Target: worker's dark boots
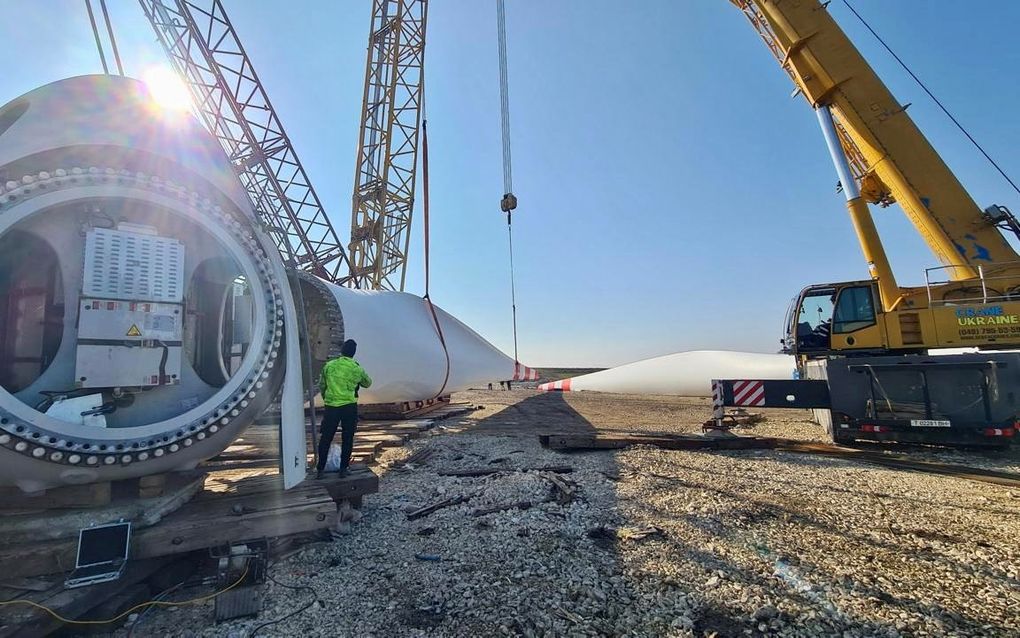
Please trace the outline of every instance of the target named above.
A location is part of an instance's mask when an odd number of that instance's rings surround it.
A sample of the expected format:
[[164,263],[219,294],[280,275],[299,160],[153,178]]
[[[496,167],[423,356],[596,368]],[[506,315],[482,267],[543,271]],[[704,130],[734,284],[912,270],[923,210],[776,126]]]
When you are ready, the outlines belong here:
[[344,467],[342,467],[339,471],[339,477],[342,478],[346,477],[348,474],[348,468]]
[[315,480],[319,480],[323,479],[324,475],[324,474],[323,470],[318,470],[316,471]]

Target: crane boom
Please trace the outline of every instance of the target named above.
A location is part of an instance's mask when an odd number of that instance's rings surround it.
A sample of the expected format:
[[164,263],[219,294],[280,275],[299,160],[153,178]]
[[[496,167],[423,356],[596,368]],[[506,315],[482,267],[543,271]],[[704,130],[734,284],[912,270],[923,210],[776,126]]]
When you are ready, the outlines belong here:
[[139,0],[169,59],[190,90],[196,109],[207,128],[219,141],[233,163],[255,209],[271,232],[284,258],[292,257],[298,266],[328,280],[343,283],[347,276],[347,257],[343,247],[225,11],[220,0]]
[[830,15],[825,6],[818,2],[793,2],[786,0],[731,0],[745,13],[806,99],[816,108],[830,107],[843,147],[856,175],[862,196],[869,202],[884,205],[897,202],[941,264],[947,267],[951,279],[961,280],[977,278],[977,266],[989,267],[1014,262],[1019,258],[995,225],[981,210],[906,112],[909,105],[900,104]]
[[424,59],[428,0],[374,0],[367,54],[363,103],[354,181],[350,251],[352,284],[362,288],[404,290],[410,233],[415,195],[419,129],[422,111]]
[[[783,349],[797,356],[799,381],[720,380],[712,385],[719,404],[716,423],[722,423],[722,406],[744,401],[733,393],[734,384],[758,384],[762,407],[811,407],[835,443],[859,439],[978,445],[1004,445],[1019,428],[1013,392],[1017,379],[1002,375],[1020,363],[1017,353],[928,354],[931,349],[969,347],[997,349],[1020,347],[1020,262],[999,228],[1020,232],[1020,224],[1005,207],[994,206],[982,211],[910,118],[905,104],[900,104],[828,13],[828,0],[730,0],[740,8],[814,110],[840,182],[848,210],[872,280],[814,284],[803,289],[789,309]],[[896,202],[942,265],[926,270],[924,287],[898,287],[868,205],[889,205]],[[943,271],[934,282],[932,271]]]

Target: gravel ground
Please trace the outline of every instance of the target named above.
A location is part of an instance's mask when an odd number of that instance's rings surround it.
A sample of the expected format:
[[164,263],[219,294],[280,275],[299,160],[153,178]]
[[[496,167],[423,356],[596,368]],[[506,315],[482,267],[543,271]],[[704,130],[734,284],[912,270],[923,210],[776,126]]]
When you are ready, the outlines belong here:
[[[648,447],[565,455],[540,448],[536,433],[566,429],[695,430],[709,408],[704,401],[588,394],[538,395],[524,391],[469,393],[461,397],[486,407],[381,458],[381,493],[365,498],[364,517],[338,542],[311,546],[271,568],[279,583],[314,588],[318,602],[301,614],[259,631],[259,636],[776,636],[1020,636],[1020,549],[1017,545],[1020,492],[951,478],[901,472],[826,458],[762,451],[715,453],[668,451]],[[211,605],[160,611],[146,619],[143,635],[247,636],[260,623],[284,616],[312,601],[312,594],[267,583],[267,607],[257,620],[211,625]],[[755,426],[756,433],[819,439],[818,427],[786,414]],[[579,490],[570,503],[548,501],[555,488],[546,474],[524,468],[570,464],[574,472],[561,475]],[[407,522],[407,511],[454,496],[468,496],[468,501]],[[505,472],[474,478],[439,477],[440,468],[507,468]],[[991,458],[974,452],[952,454],[968,462],[983,459],[999,467],[1017,465],[1014,457]],[[528,500],[534,506],[473,517],[476,509]],[[399,468],[391,465],[424,447],[433,451],[423,463]]]

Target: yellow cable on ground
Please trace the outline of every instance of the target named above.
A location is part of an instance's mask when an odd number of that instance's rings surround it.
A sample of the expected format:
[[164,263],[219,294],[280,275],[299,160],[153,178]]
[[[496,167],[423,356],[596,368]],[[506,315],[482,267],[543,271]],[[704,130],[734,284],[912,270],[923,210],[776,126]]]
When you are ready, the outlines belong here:
[[206,596],[185,601],[175,602],[170,602],[151,600],[137,605],[112,618],[105,620],[93,620],[79,621],[65,618],[49,608],[33,601],[22,599],[0,602],[0,607],[21,604],[40,609],[59,621],[70,625],[101,625],[115,622],[129,615],[139,609],[150,606],[158,605],[170,607],[190,605],[207,601],[231,590],[243,582],[248,573],[247,564],[244,571],[235,583],[223,589]]

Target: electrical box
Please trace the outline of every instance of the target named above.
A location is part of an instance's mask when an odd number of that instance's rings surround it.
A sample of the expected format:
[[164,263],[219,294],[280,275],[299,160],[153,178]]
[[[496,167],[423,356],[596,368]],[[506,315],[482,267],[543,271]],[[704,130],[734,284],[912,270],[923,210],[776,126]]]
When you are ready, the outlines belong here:
[[174,384],[178,382],[181,369],[181,351],[183,307],[179,304],[122,301],[118,300],[85,298],[81,299],[76,356],[76,380],[78,386],[87,388],[133,386],[148,386]]
[[117,229],[93,228],[86,233],[85,265],[78,317],[75,374],[77,386],[87,388],[122,387],[146,387],[179,383],[182,359],[184,246],[178,240],[155,235],[153,229],[124,225]]
[[83,345],[79,343],[76,354],[76,386],[86,388],[125,387],[144,387],[179,383],[182,347],[146,347],[141,345],[134,347],[106,345]]
[[78,336],[79,340],[139,341],[158,340],[166,342],[180,342],[182,338],[182,305],[148,302],[133,302],[105,299],[83,298],[80,305]]
[[124,224],[115,229],[93,228],[86,233],[85,257],[82,293],[84,297],[178,303],[183,301],[184,245],[176,239],[157,236],[153,228]]

